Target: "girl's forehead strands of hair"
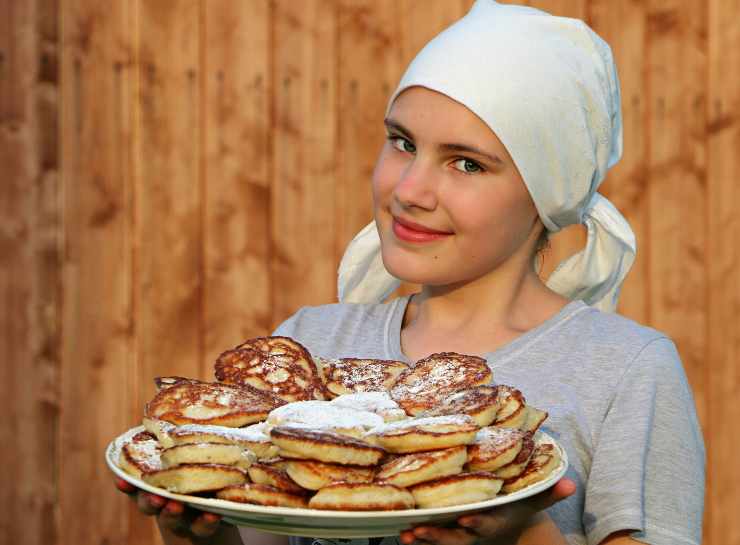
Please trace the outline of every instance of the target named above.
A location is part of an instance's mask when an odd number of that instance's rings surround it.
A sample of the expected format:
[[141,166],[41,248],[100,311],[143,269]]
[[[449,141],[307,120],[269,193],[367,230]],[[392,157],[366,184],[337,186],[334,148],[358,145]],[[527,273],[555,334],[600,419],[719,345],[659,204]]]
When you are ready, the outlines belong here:
[[[582,251],[561,263],[546,283],[551,289],[571,299],[580,299],[605,311],[615,310],[620,287],[635,258],[636,240],[627,222],[608,200],[596,192],[608,169],[618,161],[622,152],[622,129],[619,82],[610,47],[581,20],[553,16],[533,8],[500,4],[492,0],[477,0],[468,14],[430,41],[411,63],[389,101],[386,116],[398,94],[409,87],[420,86],[442,93],[468,108],[488,125],[507,149],[520,172],[544,225],[551,233],[573,224],[584,223],[588,229],[587,244]],[[380,242],[373,222],[364,228],[348,246],[339,269],[339,299],[348,302],[380,302],[400,284],[384,269],[380,255]]]

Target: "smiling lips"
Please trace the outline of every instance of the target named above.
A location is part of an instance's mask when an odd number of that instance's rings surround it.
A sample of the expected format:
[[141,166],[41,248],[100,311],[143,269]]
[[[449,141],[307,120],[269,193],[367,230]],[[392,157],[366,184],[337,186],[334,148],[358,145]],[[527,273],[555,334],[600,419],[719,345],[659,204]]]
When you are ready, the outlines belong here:
[[413,222],[399,218],[394,216],[392,228],[396,237],[404,241],[419,243],[430,242],[442,239],[454,233],[435,230]]

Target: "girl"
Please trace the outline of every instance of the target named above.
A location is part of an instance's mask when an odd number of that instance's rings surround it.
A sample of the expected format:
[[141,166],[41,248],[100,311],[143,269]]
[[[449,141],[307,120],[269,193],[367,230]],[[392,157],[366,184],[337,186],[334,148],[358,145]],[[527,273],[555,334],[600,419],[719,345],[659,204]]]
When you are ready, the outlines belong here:
[[[564,446],[571,462],[566,478],[543,496],[491,512],[461,518],[455,528],[418,527],[386,542],[469,545],[476,541],[499,543],[694,545],[700,543],[704,485],[704,451],[691,394],[674,344],[663,334],[613,314],[621,284],[634,258],[635,239],[625,219],[596,189],[621,154],[621,119],[618,80],[609,47],[581,21],[551,16],[537,10],[479,0],[465,17],[431,41],[415,58],[390,99],[385,122],[388,137],[373,174],[374,222],[361,231],[349,245],[338,272],[340,304],[301,309],[274,332],[295,338],[315,354],[328,357],[356,356],[413,362],[433,352],[450,351],[485,356],[497,382],[516,385],[532,404],[550,412],[544,428]],[[536,272],[536,257],[550,233],[579,222],[589,229],[586,248],[560,265],[545,285]],[[420,293],[381,303],[398,285],[398,279],[422,285]],[[252,543],[257,533],[242,528],[243,541]],[[287,541],[275,535],[270,542]]]

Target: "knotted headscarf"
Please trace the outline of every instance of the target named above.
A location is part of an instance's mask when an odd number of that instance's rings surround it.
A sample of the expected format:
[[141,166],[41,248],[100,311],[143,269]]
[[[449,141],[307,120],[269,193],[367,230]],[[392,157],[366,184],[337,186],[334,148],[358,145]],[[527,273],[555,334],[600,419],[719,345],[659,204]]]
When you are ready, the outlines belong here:
[[[553,16],[532,8],[500,4],[492,0],[477,0],[467,15],[430,41],[411,63],[389,101],[388,112],[397,96],[408,87],[420,86],[442,93],[467,107],[490,127],[507,149],[522,176],[546,230],[553,233],[573,224],[587,225],[587,247],[561,263],[546,282],[551,289],[570,299],[579,299],[606,311],[615,311],[622,282],[633,263],[636,250],[636,239],[626,220],[606,198],[596,192],[608,169],[620,159],[622,151],[622,129],[619,82],[609,46],[581,20]],[[373,221],[351,241],[340,264],[338,283],[340,302],[381,302],[401,284],[383,266],[377,229]]]

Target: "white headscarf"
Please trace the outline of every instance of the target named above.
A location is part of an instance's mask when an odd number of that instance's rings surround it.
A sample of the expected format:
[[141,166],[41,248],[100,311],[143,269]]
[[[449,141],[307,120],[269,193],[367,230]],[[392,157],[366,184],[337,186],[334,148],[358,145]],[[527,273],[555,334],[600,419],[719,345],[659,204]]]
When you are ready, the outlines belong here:
[[[561,263],[546,282],[550,288],[568,298],[582,300],[605,311],[615,311],[621,284],[635,259],[636,241],[627,221],[606,198],[596,192],[608,169],[620,159],[622,151],[622,128],[618,77],[609,46],[581,20],[553,16],[532,8],[500,4],[492,0],[477,0],[467,15],[430,41],[411,63],[388,103],[388,110],[401,91],[417,85],[442,93],[467,107],[490,127],[507,149],[522,176],[544,225],[551,233],[573,224],[585,224],[588,232],[586,248]],[[380,302],[401,284],[383,267],[377,230],[374,222],[365,227],[350,243],[340,264],[338,283],[340,302]]]

